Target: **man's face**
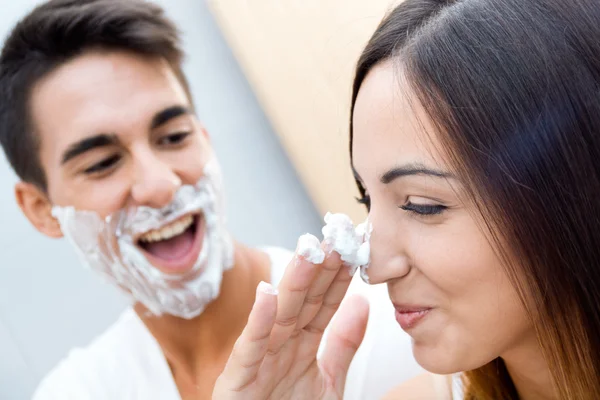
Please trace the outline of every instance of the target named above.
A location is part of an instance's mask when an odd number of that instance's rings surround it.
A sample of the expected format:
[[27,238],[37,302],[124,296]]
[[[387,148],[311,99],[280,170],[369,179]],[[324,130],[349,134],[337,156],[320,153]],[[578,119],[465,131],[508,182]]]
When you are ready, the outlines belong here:
[[[144,206],[159,209],[169,205],[181,185],[195,185],[203,175],[204,168],[212,153],[207,137],[192,112],[189,98],[167,62],[120,52],[90,52],[69,61],[38,82],[31,95],[30,107],[36,135],[40,138],[40,158],[47,177],[48,189],[47,196],[25,185],[17,186],[17,198],[25,213],[39,230],[51,236],[61,236],[61,232],[50,212],[51,206],[71,206],[78,210],[93,211],[103,218],[122,210]],[[186,216],[162,231],[155,230],[144,237],[142,231],[136,240],[152,265],[165,273],[181,273],[192,267],[201,249],[201,239],[195,240],[202,222]],[[165,247],[163,242],[179,233],[184,236],[188,238]]]
[[78,250],[84,264],[99,272],[143,304],[155,315],[166,313],[186,318],[194,318],[218,295],[223,272],[232,265],[232,244],[223,222],[220,174],[206,135],[191,111],[190,100],[167,62],[120,52],[90,52],[65,63],[35,85],[29,103],[35,132],[40,140],[40,158],[47,177],[47,194],[28,183],[17,183],[16,193],[19,206],[38,230],[51,237],[67,236]]

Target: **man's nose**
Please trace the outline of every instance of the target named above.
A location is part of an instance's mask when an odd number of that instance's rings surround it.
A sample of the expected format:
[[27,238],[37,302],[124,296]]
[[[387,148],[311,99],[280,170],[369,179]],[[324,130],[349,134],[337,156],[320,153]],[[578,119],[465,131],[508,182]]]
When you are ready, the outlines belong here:
[[172,202],[177,191],[182,186],[182,181],[169,165],[156,158],[151,158],[139,163],[136,173],[136,177],[131,189],[131,197],[136,206],[145,206],[155,208],[163,208]]

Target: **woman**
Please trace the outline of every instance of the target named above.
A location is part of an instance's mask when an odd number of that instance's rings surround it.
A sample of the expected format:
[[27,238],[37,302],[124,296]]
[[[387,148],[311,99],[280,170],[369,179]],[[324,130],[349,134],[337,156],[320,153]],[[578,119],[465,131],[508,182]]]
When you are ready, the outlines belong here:
[[[462,1],[406,0],[388,15],[371,38],[358,63],[354,86],[351,126],[351,151],[354,172],[373,226],[371,260],[368,271],[371,284],[386,282],[399,324],[412,336],[414,357],[430,373],[397,388],[389,398],[542,399],[600,399],[600,7],[594,0],[466,0]],[[330,330],[327,349],[317,364],[315,354],[318,341],[347,285],[334,255],[321,266],[311,266],[304,260],[288,270],[277,297],[260,290],[251,317],[216,387],[214,399],[283,398],[341,398],[347,366],[361,340],[368,311],[363,300],[349,298]]]

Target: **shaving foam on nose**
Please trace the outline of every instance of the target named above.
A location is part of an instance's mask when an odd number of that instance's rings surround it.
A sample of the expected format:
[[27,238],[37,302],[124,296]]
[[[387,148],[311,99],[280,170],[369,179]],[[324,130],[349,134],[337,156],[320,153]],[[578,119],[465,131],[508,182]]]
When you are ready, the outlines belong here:
[[357,257],[361,263],[360,266],[361,272],[360,272],[362,280],[369,285],[369,279],[367,271],[369,267],[370,259],[370,240],[373,228],[368,218],[367,220],[357,226],[355,231],[357,235],[363,238],[363,242],[359,248],[357,252]]
[[355,229],[353,222],[347,215],[339,213],[334,214],[327,213],[324,220],[326,224],[322,229],[325,243],[326,242],[340,255],[341,259],[349,268],[350,275],[354,275],[357,269],[361,266],[361,278],[368,283],[368,277],[367,272],[370,256],[370,245],[369,241],[372,228],[368,220],[359,225]]
[[325,254],[320,245],[318,238],[313,235],[307,233],[307,234],[301,236],[298,241],[297,254],[313,264],[322,264],[325,258]]

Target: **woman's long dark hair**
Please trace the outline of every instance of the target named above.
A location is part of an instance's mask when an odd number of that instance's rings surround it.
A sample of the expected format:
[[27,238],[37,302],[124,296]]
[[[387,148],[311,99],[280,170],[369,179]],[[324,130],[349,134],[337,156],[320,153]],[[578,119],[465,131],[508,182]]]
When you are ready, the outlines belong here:
[[[507,271],[530,316],[560,399],[600,399],[600,4],[595,0],[406,0],[394,9],[381,23],[367,45],[358,63],[353,89],[352,111],[363,80],[374,66],[389,59],[397,60],[418,100],[433,122],[444,149],[490,229]],[[514,399],[518,396],[502,360],[498,359],[485,366],[465,373],[466,399]]]

